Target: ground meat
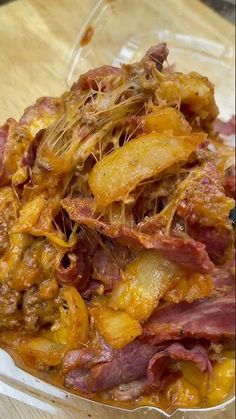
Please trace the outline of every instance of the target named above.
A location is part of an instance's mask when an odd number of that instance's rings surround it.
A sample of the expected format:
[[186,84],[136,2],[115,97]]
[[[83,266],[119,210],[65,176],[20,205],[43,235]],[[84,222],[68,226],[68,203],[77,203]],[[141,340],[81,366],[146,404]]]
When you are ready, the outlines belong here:
[[8,227],[7,223],[3,220],[0,219],[0,256],[2,255],[7,248],[9,243],[8,236]]
[[28,330],[34,330],[39,327],[43,325],[50,324],[54,324],[59,318],[59,303],[58,299],[42,300],[40,299],[37,286],[34,286],[24,293],[23,300],[23,306],[22,306],[24,321],[25,328]]
[[22,297],[21,293],[13,289],[11,289],[10,285],[6,283],[0,286],[0,328],[10,328],[10,329],[19,325],[21,316],[18,307],[21,303]]

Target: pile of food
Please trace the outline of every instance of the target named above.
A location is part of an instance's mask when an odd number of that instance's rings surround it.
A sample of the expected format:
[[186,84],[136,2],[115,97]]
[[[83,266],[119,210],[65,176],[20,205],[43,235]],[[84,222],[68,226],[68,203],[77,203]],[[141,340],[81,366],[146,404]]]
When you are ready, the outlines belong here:
[[220,403],[231,394],[234,374],[234,305],[233,226],[229,215],[234,207],[234,152],[217,133],[216,127],[228,128],[217,120],[218,109],[214,99],[214,88],[208,79],[194,72],[187,74],[171,71],[165,63],[168,53],[167,45],[159,44],[149,50],[140,62],[118,68],[104,65],[81,76],[71,89],[59,98],[44,97],[27,109],[19,122],[10,118],[0,129],[0,345],[11,353],[22,368],[35,371],[43,379],[93,399],[122,406],[154,405],[170,411],[177,407],[210,406]]

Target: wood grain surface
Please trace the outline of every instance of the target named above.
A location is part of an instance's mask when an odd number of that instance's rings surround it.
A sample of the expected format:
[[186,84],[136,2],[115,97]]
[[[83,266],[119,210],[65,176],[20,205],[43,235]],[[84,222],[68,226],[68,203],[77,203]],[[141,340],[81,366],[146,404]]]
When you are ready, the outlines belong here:
[[[58,95],[66,89],[65,63],[78,31],[94,2],[93,0],[19,0],[0,7],[0,46],[1,50],[0,69],[0,124],[8,117],[19,118],[25,107],[32,103],[38,97],[45,95]],[[217,15],[197,0],[159,0],[158,18],[163,25],[171,23],[172,31],[180,30],[184,33],[217,41],[227,46],[232,46],[234,42],[234,26]],[[159,415],[153,412],[147,412],[127,414],[122,413],[86,402],[82,403],[77,413],[69,412],[62,409],[58,411],[54,408],[48,413],[5,396],[0,396],[0,419],[50,419],[56,416],[65,419],[74,418],[85,419],[119,419],[123,418],[138,419],[144,418],[153,419],[158,419]],[[187,414],[179,413],[177,419],[232,419],[234,416],[233,407],[229,413],[223,413],[217,416],[213,413],[200,416],[196,413]]]

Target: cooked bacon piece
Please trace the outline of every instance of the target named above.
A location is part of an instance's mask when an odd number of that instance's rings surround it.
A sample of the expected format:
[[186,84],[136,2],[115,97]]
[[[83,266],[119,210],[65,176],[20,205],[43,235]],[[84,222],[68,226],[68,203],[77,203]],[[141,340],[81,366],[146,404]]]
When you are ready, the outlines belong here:
[[188,269],[201,273],[208,273],[214,266],[210,260],[203,244],[197,241],[187,238],[183,237],[165,236],[154,236],[152,241],[148,242],[150,238],[147,235],[147,239],[142,240],[142,244],[147,248],[157,249],[161,254],[165,257],[171,261],[180,265]]
[[93,89],[96,90],[103,90],[108,91],[111,86],[112,81],[120,74],[121,70],[120,68],[114,67],[109,65],[105,65],[94,69],[90,70],[86,73],[81,75],[78,81],[74,83],[71,89],[72,91]]
[[120,271],[119,267],[113,256],[103,249],[99,249],[95,254],[93,261],[93,272],[92,276],[96,279],[103,282],[108,287],[113,288],[113,285],[119,280],[120,276]]
[[[90,280],[85,288],[85,289],[80,290],[80,292],[83,298],[84,298],[87,300],[92,300],[97,297],[100,296],[104,295],[104,294],[107,290],[106,290],[104,285],[103,282],[96,280]],[[109,291],[110,293],[110,289],[108,289],[108,293]]]
[[214,269],[211,273],[211,277],[213,281],[213,287],[215,291],[222,294],[227,293],[235,289],[235,280],[233,270],[231,266],[231,268],[227,267],[221,267],[223,268],[218,268]]
[[219,174],[215,166],[212,162],[207,162],[202,166],[193,169],[187,178],[183,180],[170,203],[163,209],[161,213],[148,217],[141,223],[138,226],[141,231],[145,233],[155,234],[160,229],[160,225],[166,226],[175,212],[177,216],[184,220],[186,231],[193,239],[204,244],[211,260],[215,263],[223,264],[233,246],[233,233],[231,224],[229,221],[229,213],[233,206],[233,200],[226,197],[221,183]]
[[211,363],[208,357],[208,353],[206,349],[201,345],[197,344],[191,349],[186,349],[181,343],[175,342],[161,351],[157,353],[153,356],[149,362],[148,366],[147,375],[149,384],[156,387],[161,391],[165,385],[168,373],[167,370],[171,360],[178,361],[191,361],[195,363],[195,364],[201,372],[207,371],[212,375],[212,370]]
[[102,362],[94,366],[90,369],[88,368],[89,362],[84,363],[80,362],[80,368],[69,372],[65,378],[65,385],[86,392],[94,392],[108,389],[120,384],[130,382],[146,375],[147,368],[149,360],[159,349],[153,345],[146,344],[135,341],[120,350],[114,350],[113,360],[106,362]]
[[97,218],[94,206],[93,200],[86,198],[65,198],[61,203],[62,207],[66,210],[70,218],[79,224],[83,224],[97,231],[102,234],[112,238],[118,238],[120,242],[126,245],[141,246],[150,249],[155,249],[164,255],[165,257],[173,262],[178,263],[193,270],[203,273],[209,272],[213,267],[213,265],[209,259],[204,245],[198,242],[188,238],[157,235],[150,235],[143,233],[137,229],[126,227],[120,227],[116,225],[112,225],[103,217]]
[[232,292],[222,296],[199,300],[192,303],[182,302],[178,304],[168,304],[156,310],[144,326],[143,331],[143,337],[152,337],[155,343],[159,343],[168,340],[179,340],[185,337],[203,338],[212,341],[220,341],[223,339],[233,339],[235,335],[235,308],[234,293]]
[[176,212],[178,216],[183,218],[188,222],[192,224],[197,222],[202,225],[211,226],[219,225],[223,227],[229,227],[229,212],[233,205],[233,200],[226,197],[221,182],[219,173],[215,165],[211,160],[198,167],[194,167],[186,178],[181,182],[172,199],[160,214],[156,214],[152,217],[146,218],[143,222],[139,224],[139,229],[143,232],[149,233],[154,233],[160,224],[165,225],[170,221],[172,215]]
[[230,197],[234,199],[236,198],[235,178],[236,176],[235,169],[235,165],[231,165],[225,172],[225,176],[224,183],[223,185],[225,190],[226,196]]
[[130,248],[120,245],[114,241],[110,240],[108,244],[101,248],[96,250],[93,258],[92,267],[93,268],[92,277],[99,281],[93,281],[99,284],[103,283],[106,291],[111,291],[114,286],[120,278],[121,270],[123,270],[132,259]]
[[88,347],[84,347],[78,350],[74,350],[67,353],[63,360],[63,367],[64,371],[66,371],[81,367],[89,369],[98,364],[112,361],[114,357],[114,350],[108,345],[106,343],[100,336],[95,336],[91,342],[90,342]]
[[[105,351],[98,357],[87,348],[77,351],[73,351],[68,354],[64,360],[64,365],[67,371],[71,370],[66,374],[65,385],[86,392],[102,391],[108,389],[115,387],[112,392],[113,398],[121,400],[130,399],[141,393],[150,385],[163,389],[171,379],[176,378],[175,375],[169,373],[167,378],[164,374],[169,364],[170,359],[176,360],[187,360],[195,363],[201,372],[206,371],[211,372],[211,366],[206,349],[198,344],[191,349],[186,349],[181,343],[174,343],[169,346],[156,346],[152,344],[141,343],[137,340],[120,350],[109,351],[105,346]],[[122,396],[122,386],[131,390],[127,395]],[[127,386],[123,383],[129,383]],[[117,388],[114,386],[121,385]],[[146,380],[147,375],[148,381]]]
[[[137,340],[118,351],[109,352],[108,360],[103,358],[96,360],[96,353],[86,348],[68,355],[63,362],[67,369],[77,368],[66,376],[65,385],[87,392],[101,391],[119,384],[132,381],[145,376],[149,362],[148,376],[151,384],[155,383],[159,387],[163,388],[168,382],[167,377],[164,373],[169,363],[168,358],[176,360],[192,360],[199,368],[201,372],[206,370],[211,374],[211,366],[207,352],[202,346],[197,345],[190,350],[176,342],[167,347],[160,346],[164,342],[170,340],[180,340],[184,337],[201,338],[212,341],[220,341],[224,339],[232,339],[234,335],[234,295],[227,293],[223,297],[200,300],[194,303],[168,304],[157,310],[144,327],[143,343]],[[170,376],[170,380],[174,378]]]
[[38,147],[42,141],[45,130],[46,129],[42,129],[35,135],[34,139],[30,142],[29,147],[27,151],[23,157],[21,162],[23,166],[29,166],[31,169],[34,165],[35,161]]
[[61,284],[65,285],[72,284],[77,287],[82,283],[85,284],[88,280],[90,272],[90,267],[85,262],[84,258],[82,254],[66,253],[61,260],[60,265],[56,268],[55,273],[57,278]]
[[[214,227],[216,234],[222,235],[222,233],[227,234],[230,229],[229,214],[234,205],[233,200],[226,197],[221,182],[219,173],[216,168],[215,164],[211,162],[206,162],[201,168],[197,169],[192,172],[192,177],[186,190],[185,198],[180,201],[177,208],[177,214],[185,219],[189,223],[193,225],[196,223],[200,226]],[[228,234],[228,239],[224,238],[224,249],[221,242],[219,251],[213,252],[213,259],[221,258],[223,250],[229,246],[232,245],[232,235]]]
[[12,176],[18,168],[23,154],[26,150],[31,139],[30,135],[26,128],[23,125],[12,118],[9,118],[6,122],[0,129],[0,186],[3,185],[8,184]]
[[213,128],[215,133],[221,134],[227,136],[229,136],[235,134],[235,115],[233,115],[227,122],[223,121],[218,118],[214,121]]
[[190,224],[190,222],[187,226],[187,231],[193,238],[199,242],[203,243],[206,247],[207,252],[211,260],[216,264],[220,264],[225,261],[225,259],[228,255],[228,251],[232,249],[233,241],[233,230],[224,228],[219,228],[212,226],[203,226],[198,223]]
[[207,162],[203,167],[199,173],[201,177],[198,180],[198,186],[193,184],[190,189],[185,198],[178,206],[177,211],[178,215],[183,217],[187,222],[187,233],[196,240],[204,244],[211,260],[217,264],[222,264],[233,246],[233,232],[229,220],[229,212],[233,204],[230,199],[226,197],[222,187],[219,174],[214,164]]
[[20,120],[21,125],[25,127],[30,133],[34,137],[40,130],[48,127],[62,112],[64,108],[64,103],[62,98],[44,97],[38,98],[35,104],[26,108],[24,113]]
[[156,66],[159,71],[161,71],[164,62],[167,58],[169,53],[169,50],[166,43],[160,43],[159,45],[153,46],[148,50],[143,59],[144,60],[148,57],[156,63]]

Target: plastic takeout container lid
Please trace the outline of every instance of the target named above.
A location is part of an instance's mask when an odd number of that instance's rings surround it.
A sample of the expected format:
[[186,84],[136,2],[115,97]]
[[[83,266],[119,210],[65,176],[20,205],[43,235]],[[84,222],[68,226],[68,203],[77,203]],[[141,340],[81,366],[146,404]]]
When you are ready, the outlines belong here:
[[[204,33],[201,38],[189,33],[184,33],[171,22],[163,20],[163,26],[160,26],[160,18],[158,18],[158,1],[152,0],[98,0],[80,31],[70,54],[66,69],[66,77],[68,86],[78,79],[79,75],[93,68],[106,64],[118,66],[122,63],[127,63],[139,60],[151,45],[155,45],[159,42],[167,42],[170,52],[168,60],[169,65],[174,65],[177,71],[189,72],[193,70],[205,75],[215,84],[216,98],[222,119],[227,120],[234,112],[234,49],[204,38]],[[77,412],[78,417],[87,417],[88,413],[95,419],[100,419],[104,414],[104,405],[73,394],[44,382],[15,366],[14,362],[6,352],[0,349],[0,393],[4,394],[61,417],[67,412]],[[107,417],[117,419],[127,417],[134,419],[145,417],[149,419],[162,419],[170,416],[174,419],[220,419],[233,417],[233,398],[229,397],[225,402],[217,406],[204,409],[179,409],[169,414],[156,407],[141,407],[131,410],[126,410],[106,405]]]

